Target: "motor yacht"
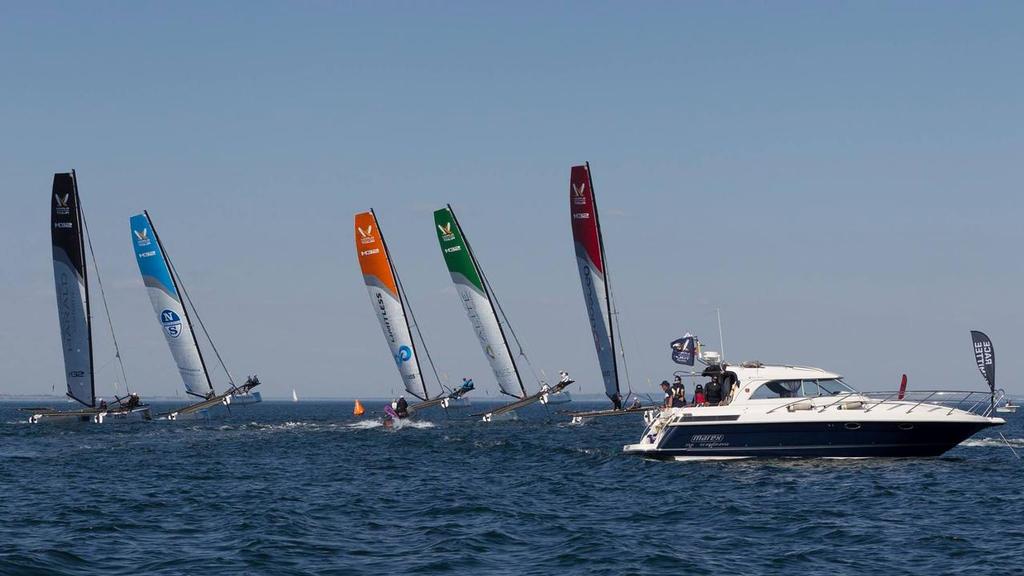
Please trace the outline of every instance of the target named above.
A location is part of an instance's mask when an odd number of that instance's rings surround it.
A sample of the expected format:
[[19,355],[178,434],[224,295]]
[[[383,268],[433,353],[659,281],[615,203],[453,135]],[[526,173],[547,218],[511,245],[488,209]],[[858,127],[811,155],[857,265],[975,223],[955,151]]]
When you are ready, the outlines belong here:
[[625,453],[656,459],[719,459],[760,457],[933,457],[943,454],[982,429],[1006,423],[1002,418],[991,416],[999,399],[987,392],[933,391],[866,393],[856,390],[838,374],[817,368],[749,362],[739,365],[713,364],[694,376],[717,380],[729,396],[719,404],[656,409],[645,413],[647,427],[637,443],[624,446]]

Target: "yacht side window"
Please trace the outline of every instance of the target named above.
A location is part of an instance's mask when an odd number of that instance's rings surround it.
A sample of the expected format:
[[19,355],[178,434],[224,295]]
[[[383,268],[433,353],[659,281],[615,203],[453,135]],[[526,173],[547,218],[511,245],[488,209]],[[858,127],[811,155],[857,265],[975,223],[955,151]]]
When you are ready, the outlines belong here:
[[833,378],[829,379],[779,380],[766,382],[756,389],[750,398],[754,400],[761,399],[795,398],[825,396],[853,392],[853,389],[840,380]]
[[819,391],[819,388],[816,380],[802,380],[803,396],[806,397],[813,397],[823,395],[823,393]]
[[761,399],[794,398],[801,397],[801,380],[778,380],[767,382],[761,385],[750,397],[752,400]]

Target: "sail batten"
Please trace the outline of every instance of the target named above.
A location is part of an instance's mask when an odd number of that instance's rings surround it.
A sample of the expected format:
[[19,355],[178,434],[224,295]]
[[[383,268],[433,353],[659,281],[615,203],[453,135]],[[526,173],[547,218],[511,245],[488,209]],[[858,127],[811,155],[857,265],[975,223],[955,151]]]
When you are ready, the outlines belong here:
[[67,395],[85,406],[95,407],[95,386],[88,279],[80,204],[74,172],[54,174],[51,203],[51,233],[56,296],[64,360]]
[[213,387],[183,300],[169,262],[148,213],[131,216],[132,239],[137,261],[143,281],[186,390],[191,395],[206,398],[213,394]]
[[604,249],[589,164],[571,167],[570,186],[570,210],[576,258],[585,302],[607,396],[613,400],[620,391],[611,308],[611,302]]
[[354,218],[355,245],[360,266],[372,305],[407,392],[422,400],[429,399],[429,392],[423,375],[404,302],[399,280],[374,212],[372,210],[356,214]]
[[486,357],[494,373],[500,389],[504,394],[517,398],[527,398],[527,394],[507,339],[498,317],[492,297],[470,246],[452,209],[448,206],[434,212],[434,222],[441,250],[451,277]]

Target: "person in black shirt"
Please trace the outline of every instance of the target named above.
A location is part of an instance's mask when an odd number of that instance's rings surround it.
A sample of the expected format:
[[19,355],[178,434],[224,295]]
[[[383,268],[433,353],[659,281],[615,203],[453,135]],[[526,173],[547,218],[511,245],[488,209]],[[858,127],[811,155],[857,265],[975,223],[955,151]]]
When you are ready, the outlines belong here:
[[719,405],[723,401],[722,388],[718,377],[714,377],[705,385],[705,391],[706,401],[708,405],[713,406]]
[[401,398],[398,399],[395,411],[399,418],[405,418],[409,416],[408,408],[408,404],[403,395],[399,397]]
[[673,398],[672,407],[686,407],[686,402],[685,387],[681,377],[677,374],[672,385]]

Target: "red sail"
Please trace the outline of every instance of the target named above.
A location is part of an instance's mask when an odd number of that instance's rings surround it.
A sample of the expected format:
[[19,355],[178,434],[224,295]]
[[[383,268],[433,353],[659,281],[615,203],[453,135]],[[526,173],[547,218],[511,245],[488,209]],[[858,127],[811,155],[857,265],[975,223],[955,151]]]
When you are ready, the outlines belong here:
[[577,256],[585,255],[600,274],[604,276],[604,266],[600,244],[599,233],[588,165],[581,165],[571,167],[570,192],[570,207],[572,218],[572,227],[574,240],[577,244],[577,250],[582,249],[584,253]]

